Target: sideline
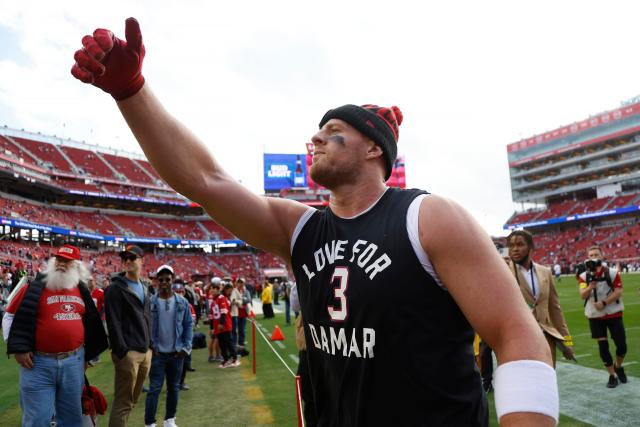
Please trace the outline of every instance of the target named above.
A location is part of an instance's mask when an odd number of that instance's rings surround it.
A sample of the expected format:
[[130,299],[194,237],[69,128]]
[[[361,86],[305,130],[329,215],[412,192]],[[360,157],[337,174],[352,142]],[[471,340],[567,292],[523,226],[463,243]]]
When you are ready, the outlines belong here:
[[640,396],[640,378],[629,376],[629,382],[610,390],[605,386],[608,376],[604,369],[596,369],[559,361],[557,365],[557,374],[560,397],[560,413],[596,426],[618,427],[637,426],[640,419],[640,406],[638,402],[638,396]]

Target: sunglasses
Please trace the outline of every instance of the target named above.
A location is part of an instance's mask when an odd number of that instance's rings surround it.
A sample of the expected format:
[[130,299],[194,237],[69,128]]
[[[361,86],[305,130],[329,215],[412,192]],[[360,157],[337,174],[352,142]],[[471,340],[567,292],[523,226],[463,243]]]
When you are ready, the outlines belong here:
[[122,256],[121,258],[123,262],[131,261],[135,261],[138,257],[134,255],[124,255],[126,256]]

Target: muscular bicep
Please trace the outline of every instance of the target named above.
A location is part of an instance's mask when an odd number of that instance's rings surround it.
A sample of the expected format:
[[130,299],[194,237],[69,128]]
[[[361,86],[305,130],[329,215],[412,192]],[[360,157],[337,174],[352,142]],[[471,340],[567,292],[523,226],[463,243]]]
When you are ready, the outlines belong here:
[[289,247],[291,236],[299,219],[308,207],[296,201],[256,195],[229,177],[222,179],[216,178],[207,185],[207,196],[203,198],[202,205],[210,216],[234,235],[255,247],[274,253],[288,262],[290,257]]
[[420,211],[419,228],[420,240],[443,284],[450,293],[472,326],[495,351],[500,363],[523,359],[542,360],[549,363],[550,359],[545,353],[546,343],[538,326],[526,305],[514,278],[489,237],[475,220],[461,207],[455,203],[437,196],[430,196],[423,200]]

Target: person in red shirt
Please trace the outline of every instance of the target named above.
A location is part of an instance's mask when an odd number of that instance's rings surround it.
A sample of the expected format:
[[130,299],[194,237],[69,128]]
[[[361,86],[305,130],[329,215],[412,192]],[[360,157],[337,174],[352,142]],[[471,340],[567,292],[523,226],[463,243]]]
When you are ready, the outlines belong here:
[[209,324],[210,334],[210,339],[208,347],[209,353],[208,362],[212,363],[219,360],[221,361],[219,342],[214,329],[214,321],[213,319],[216,314],[218,309],[215,301],[220,293],[220,287],[221,279],[218,277],[213,277],[210,285],[207,289],[207,298],[206,298],[208,310],[208,314],[207,316]]
[[213,315],[213,329],[219,342],[223,358],[223,362],[219,366],[220,368],[235,367],[240,365],[235,346],[232,345],[231,340],[232,321],[230,311],[230,303],[229,298],[233,288],[231,282],[225,282],[222,292],[215,300]]
[[48,426],[54,414],[58,425],[80,425],[82,421],[81,398],[86,362],[96,357],[108,347],[106,333],[88,289],[83,282],[89,275],[81,261],[79,248],[64,244],[48,262],[46,270],[17,290],[10,303],[3,321],[3,334],[7,344],[7,354],[14,354],[17,362],[21,366],[19,384],[21,405],[23,412],[23,425],[38,426]]
[[91,292],[91,296],[93,300],[99,314],[102,320],[104,320],[104,290],[98,287],[94,278],[90,277],[87,282],[88,287]]

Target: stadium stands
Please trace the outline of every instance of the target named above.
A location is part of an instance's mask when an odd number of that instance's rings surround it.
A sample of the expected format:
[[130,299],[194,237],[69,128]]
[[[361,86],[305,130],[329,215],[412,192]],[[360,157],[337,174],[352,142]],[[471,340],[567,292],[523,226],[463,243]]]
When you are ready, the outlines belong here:
[[[44,262],[55,250],[54,246],[70,238],[53,234],[50,227],[57,227],[71,230],[71,236],[80,236],[80,232],[89,233],[76,242],[82,249],[82,256],[95,275],[101,278],[120,270],[121,264],[117,254],[121,245],[93,240],[95,235],[133,237],[141,241],[162,239],[206,241],[211,240],[237,241],[234,235],[213,221],[206,218],[201,208],[191,206],[185,198],[171,190],[160,178],[150,164],[139,155],[98,148],[87,144],[12,129],[2,128],[0,132],[0,157],[4,162],[0,167],[0,176],[4,181],[3,193],[0,197],[0,216],[9,219],[4,223],[0,237],[0,264],[10,269],[21,263],[31,273],[38,271]],[[147,250],[154,248],[145,258],[144,269],[148,274],[164,263],[173,265],[178,275],[188,280],[193,277],[222,276],[245,277],[249,283],[262,283],[264,268],[284,268],[284,262],[276,257],[242,246],[238,249],[223,247],[208,254],[198,247],[179,245],[144,243]],[[129,199],[96,197],[96,194],[136,197],[168,202],[146,207],[140,201]],[[15,228],[14,220],[40,224],[32,228],[23,223]],[[19,192],[16,183],[21,185]]]

